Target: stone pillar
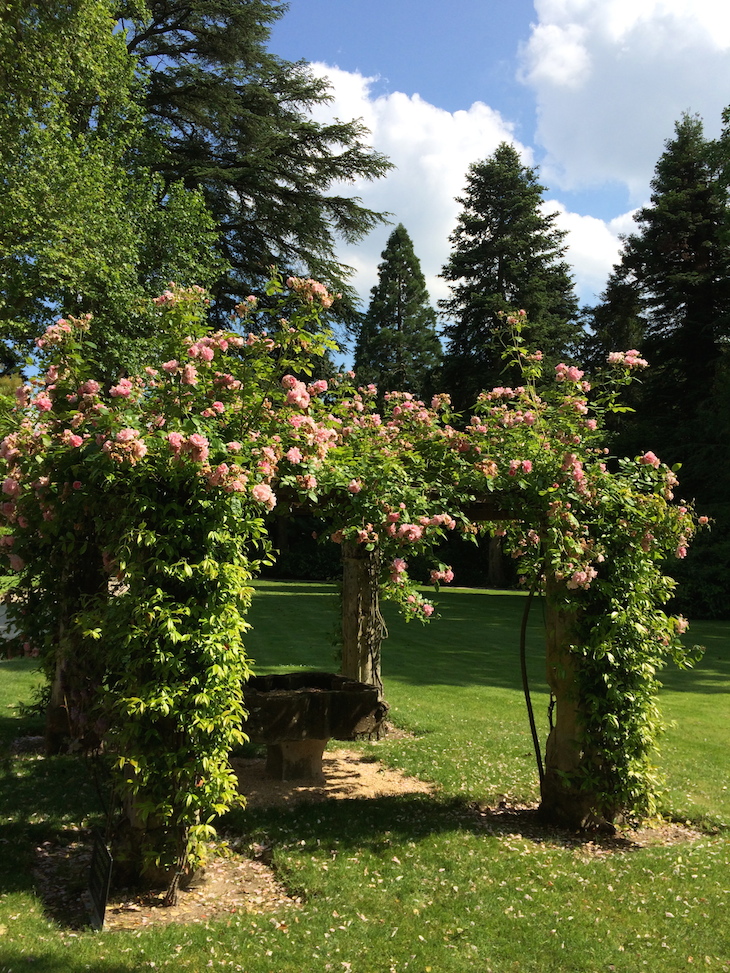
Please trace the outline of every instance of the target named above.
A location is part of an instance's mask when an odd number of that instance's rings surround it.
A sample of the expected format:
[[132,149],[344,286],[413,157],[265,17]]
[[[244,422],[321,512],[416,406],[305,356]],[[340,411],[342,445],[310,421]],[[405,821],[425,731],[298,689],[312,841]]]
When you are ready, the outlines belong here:
[[547,741],[545,759],[545,773],[541,788],[541,816],[552,823],[572,827],[581,827],[592,812],[595,802],[592,793],[578,789],[576,777],[584,758],[583,745],[580,741],[580,703],[577,670],[579,659],[569,648],[575,641],[576,610],[569,607],[561,596],[561,588],[555,583],[548,582],[546,605],[546,649],[547,681],[554,700],[554,719]]

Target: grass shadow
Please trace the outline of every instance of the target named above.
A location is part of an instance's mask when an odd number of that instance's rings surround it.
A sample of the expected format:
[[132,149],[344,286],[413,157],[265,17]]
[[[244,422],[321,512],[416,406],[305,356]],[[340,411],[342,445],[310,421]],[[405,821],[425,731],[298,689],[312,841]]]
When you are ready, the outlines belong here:
[[548,824],[540,817],[538,805],[514,805],[504,802],[492,808],[463,799],[410,794],[367,798],[342,799],[284,807],[260,808],[230,812],[222,821],[221,831],[246,837],[265,845],[290,844],[293,838],[300,847],[337,847],[340,852],[364,850],[386,854],[392,845],[423,840],[432,836],[459,831],[479,836],[522,840],[542,846],[572,849],[582,846],[600,847],[607,851],[634,851],[642,847],[632,840],[630,832],[614,833],[598,829],[572,830]]

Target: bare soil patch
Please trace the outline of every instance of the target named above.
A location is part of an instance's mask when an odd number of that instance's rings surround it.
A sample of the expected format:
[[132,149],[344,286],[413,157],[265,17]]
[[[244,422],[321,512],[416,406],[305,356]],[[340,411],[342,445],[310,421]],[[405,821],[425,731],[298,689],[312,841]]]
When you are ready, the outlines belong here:
[[357,751],[345,749],[325,751],[323,758],[323,780],[318,782],[282,781],[273,779],[266,774],[264,759],[231,759],[231,765],[238,776],[240,790],[246,797],[247,807],[289,806],[304,802],[317,802],[334,799],[366,799],[408,793],[433,793],[434,789],[431,785],[388,768]]

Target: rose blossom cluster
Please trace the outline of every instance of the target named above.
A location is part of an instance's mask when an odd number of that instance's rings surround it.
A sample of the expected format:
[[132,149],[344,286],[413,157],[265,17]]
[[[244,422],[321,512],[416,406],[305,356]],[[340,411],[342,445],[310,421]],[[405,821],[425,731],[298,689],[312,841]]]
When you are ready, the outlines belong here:
[[406,599],[406,609],[409,614],[416,615],[421,614],[428,619],[435,611],[433,604],[425,601],[415,594],[409,594]]
[[307,448],[313,448],[317,460],[323,460],[330,449],[336,445],[339,433],[337,429],[315,421],[310,415],[294,414],[289,417],[288,423],[293,432],[292,437],[298,443]]
[[253,486],[251,492],[253,497],[256,501],[265,505],[268,510],[273,510],[277,503],[277,499],[270,485],[265,483],[258,483]]
[[120,463],[127,462],[134,467],[148,452],[148,448],[146,444],[140,437],[139,431],[129,426],[118,431],[113,439],[105,439],[101,444],[103,452],[116,462]]
[[639,463],[643,465],[648,465],[658,469],[661,464],[660,460],[652,451],[648,451],[639,458]]
[[330,308],[336,298],[338,298],[342,295],[331,295],[327,289],[322,283],[310,278],[289,277],[286,282],[288,287],[296,293],[306,302],[311,304],[316,302],[324,309]]
[[74,448],[80,447],[84,441],[84,437],[74,433],[72,429],[68,429],[63,430],[60,436],[61,442]]
[[129,378],[121,378],[118,383],[110,388],[109,393],[112,398],[128,398],[133,390],[134,384]]
[[574,366],[568,366],[563,363],[561,363],[555,366],[555,377],[558,382],[567,381],[577,383],[585,376],[583,371]]
[[236,464],[229,465],[225,463],[221,463],[216,468],[208,468],[205,472],[205,476],[207,481],[210,485],[223,488],[225,492],[231,493],[236,492],[244,492],[248,478],[246,474],[240,466]]
[[203,463],[207,460],[209,453],[209,442],[207,438],[201,434],[196,433],[186,437],[181,433],[172,431],[167,434],[167,442],[175,457],[188,456],[195,462]]
[[564,472],[569,472],[575,484],[577,492],[583,495],[587,494],[586,475],[582,462],[575,453],[566,453],[563,458],[561,469]]
[[74,328],[78,330],[84,331],[88,330],[91,320],[91,314],[86,314],[78,318],[69,316],[69,319],[59,318],[56,323],[48,326],[43,336],[36,339],[35,344],[40,350],[51,346],[61,346],[73,332]]
[[597,575],[596,569],[591,566],[574,570],[566,583],[567,588],[575,590],[579,588],[588,589]]
[[193,285],[187,288],[176,284],[174,281],[170,281],[167,288],[164,292],[153,299],[154,305],[172,307],[184,301],[193,302],[198,302],[205,297],[205,289],[198,285]]
[[524,386],[520,386],[515,388],[507,387],[495,387],[490,391],[480,393],[477,400],[478,405],[497,400],[507,400],[517,398],[526,392]]
[[430,581],[432,584],[445,583],[449,583],[453,581],[454,575],[452,568],[449,565],[441,569],[432,569],[430,572]]
[[281,381],[282,386],[287,389],[286,404],[303,410],[308,408],[312,399],[305,383],[288,374],[283,377]]
[[618,364],[623,365],[631,369],[645,368],[648,367],[648,363],[644,358],[640,357],[640,353],[635,348],[625,352],[609,352],[607,359],[608,364],[614,365]]

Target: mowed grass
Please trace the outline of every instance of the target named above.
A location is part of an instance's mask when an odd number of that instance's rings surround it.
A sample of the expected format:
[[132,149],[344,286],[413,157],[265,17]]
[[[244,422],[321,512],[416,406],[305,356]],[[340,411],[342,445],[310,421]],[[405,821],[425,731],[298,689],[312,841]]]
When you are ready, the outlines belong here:
[[[271,844],[276,872],[302,904],[271,916],[234,914],[222,921],[130,933],[95,934],[59,928],[48,921],[33,890],[33,850],[45,840],[73,840],[76,827],[91,823],[102,811],[84,765],[68,759],[5,758],[0,795],[0,972],[32,969],[50,972],[215,969],[279,973],[334,970],[362,973],[477,971],[483,973],[574,971],[581,973],[655,971],[730,970],[730,803],[727,756],[730,733],[730,624],[705,623],[692,626],[691,637],[709,648],[701,664],[693,672],[665,673],[664,716],[677,722],[664,739],[660,764],[667,776],[666,812],[705,828],[701,837],[677,844],[609,851],[589,842],[567,842],[552,834],[521,834],[519,824],[495,829],[472,805],[537,799],[537,776],[520,686],[518,640],[523,596],[446,589],[438,596],[441,618],[426,626],[406,624],[386,611],[390,637],[384,645],[383,673],[393,721],[414,735],[359,746],[374,757],[436,783],[438,794],[334,802],[288,809],[232,812],[222,824],[231,839]],[[331,637],[336,626],[338,601],[333,585],[257,583],[248,641],[257,669],[337,668]],[[6,707],[28,692],[32,677],[28,662],[0,663],[0,732],[4,741],[33,729]],[[540,606],[536,604],[528,630],[528,658],[535,708],[543,738],[547,722]]]

